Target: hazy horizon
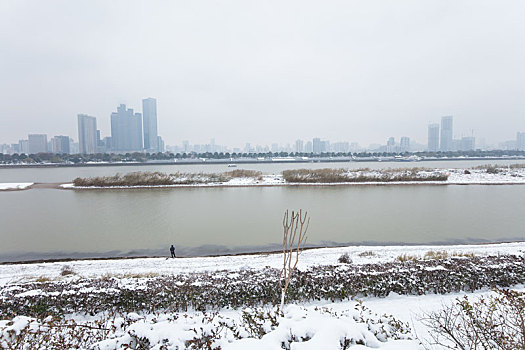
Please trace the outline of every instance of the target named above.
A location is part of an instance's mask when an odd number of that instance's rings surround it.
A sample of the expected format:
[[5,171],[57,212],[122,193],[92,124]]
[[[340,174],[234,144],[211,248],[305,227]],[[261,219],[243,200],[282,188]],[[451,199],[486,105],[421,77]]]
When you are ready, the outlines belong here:
[[298,138],[306,140],[315,137],[337,141],[357,142],[364,146],[374,143],[384,143],[388,137],[408,136],[420,143],[427,143],[427,125],[446,115],[454,115],[454,137],[473,135],[490,143],[514,139],[517,131],[525,131],[525,69],[525,24],[521,17],[525,3],[517,1],[333,1],[194,1],[190,2],[132,1],[5,1],[0,2],[0,100],[3,110],[0,120],[0,143],[14,143],[32,133],[70,136],[77,140],[77,113],[95,116],[103,137],[110,134],[110,114],[122,103],[138,111],[142,110],[142,98],[157,98],[159,135],[170,145],[180,144],[184,139],[194,143],[207,143],[214,137],[217,144],[241,147],[247,142],[254,144],[291,143]]

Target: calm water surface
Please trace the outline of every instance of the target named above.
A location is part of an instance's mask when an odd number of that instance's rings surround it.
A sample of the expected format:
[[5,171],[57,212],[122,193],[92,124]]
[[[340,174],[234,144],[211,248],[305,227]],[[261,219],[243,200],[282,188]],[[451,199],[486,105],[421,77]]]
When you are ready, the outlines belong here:
[[[278,187],[248,188],[198,188],[79,191],[44,189],[0,193],[0,261],[45,257],[164,254],[171,243],[176,244],[180,255],[208,254],[278,248],[282,230],[281,222],[285,208],[303,208],[309,211],[312,220],[307,242],[314,245],[400,243],[475,242],[525,239],[525,218],[523,214],[525,186],[516,185],[484,186],[477,185],[459,186],[404,185],[398,186]],[[78,176],[86,176],[82,172],[114,174],[113,168],[60,168],[56,169],[0,169],[1,182],[46,181],[62,181]],[[271,168],[272,164],[246,167],[270,172],[278,172],[280,168],[291,168],[289,164],[279,164]],[[19,173],[17,179],[9,178],[5,171]],[[118,167],[118,171],[134,169]]]

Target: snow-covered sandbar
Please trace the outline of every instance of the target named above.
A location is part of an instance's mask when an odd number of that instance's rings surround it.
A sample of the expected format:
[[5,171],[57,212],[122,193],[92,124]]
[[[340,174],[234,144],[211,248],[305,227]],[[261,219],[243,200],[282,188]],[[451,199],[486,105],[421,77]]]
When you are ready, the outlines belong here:
[[[200,187],[204,188],[215,187],[250,187],[273,186],[369,186],[378,185],[382,186],[415,185],[521,185],[525,184],[525,168],[519,168],[517,169],[504,169],[495,173],[489,173],[483,169],[437,169],[419,172],[423,177],[427,175],[442,174],[448,175],[447,179],[443,181],[430,181],[426,180],[404,181],[370,181],[330,182],[292,182],[286,181],[282,174],[278,174],[262,175],[258,177],[250,177],[234,178],[228,181],[222,182],[215,182],[187,184],[180,183],[167,185],[111,186],[76,186],[72,183],[62,184],[59,188],[66,189],[84,190],[119,189],[156,188],[190,188]],[[379,171],[368,171],[365,175],[373,177],[381,177],[383,173]]]
[[0,191],[10,191],[25,190],[30,188],[34,183],[0,183]]

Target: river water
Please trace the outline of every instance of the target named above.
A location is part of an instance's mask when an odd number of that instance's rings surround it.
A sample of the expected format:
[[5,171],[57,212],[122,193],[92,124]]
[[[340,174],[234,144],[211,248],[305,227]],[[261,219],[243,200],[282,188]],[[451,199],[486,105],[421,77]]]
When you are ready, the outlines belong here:
[[[0,193],[0,261],[68,257],[167,254],[169,245],[176,244],[179,255],[217,254],[278,249],[282,234],[282,216],[285,209],[306,209],[312,219],[307,240],[311,245],[324,246],[343,244],[378,244],[475,243],[525,239],[525,217],[523,213],[524,185],[485,186],[481,185],[455,186],[403,185],[398,186],[277,187],[148,189],[85,191],[38,189]],[[64,182],[78,176],[110,175],[132,171],[195,172],[218,172],[230,170],[224,166],[163,166],[21,169],[0,169],[0,182]],[[242,168],[260,170],[267,173],[278,173],[284,169],[303,167],[382,167],[407,166],[407,163],[354,163],[316,164],[263,164],[243,165]],[[408,165],[446,168],[475,166],[482,162],[435,162],[439,164],[420,163]]]

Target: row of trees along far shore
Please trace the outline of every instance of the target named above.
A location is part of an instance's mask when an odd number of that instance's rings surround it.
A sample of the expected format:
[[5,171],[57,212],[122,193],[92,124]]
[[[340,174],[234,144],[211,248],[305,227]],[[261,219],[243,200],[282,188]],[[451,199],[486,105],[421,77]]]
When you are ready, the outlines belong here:
[[414,156],[424,158],[457,158],[461,157],[476,158],[490,157],[494,158],[507,157],[525,157],[525,151],[509,150],[501,150],[479,151],[428,152],[408,152],[398,153],[376,152],[350,152],[346,153],[340,152],[307,153],[303,152],[285,152],[249,153],[211,152],[197,153],[193,152],[183,153],[173,153],[169,152],[161,153],[147,153],[137,152],[118,154],[120,153],[73,154],[39,153],[35,154],[16,153],[14,154],[4,154],[0,153],[0,164],[77,164],[82,164],[90,162],[107,162],[111,163],[132,162],[144,162],[178,160],[197,160],[206,159],[229,160],[233,161],[241,159],[267,159],[288,157],[295,158],[307,158],[313,160],[323,158],[352,158],[357,160],[362,159],[378,157],[407,157]]

